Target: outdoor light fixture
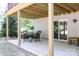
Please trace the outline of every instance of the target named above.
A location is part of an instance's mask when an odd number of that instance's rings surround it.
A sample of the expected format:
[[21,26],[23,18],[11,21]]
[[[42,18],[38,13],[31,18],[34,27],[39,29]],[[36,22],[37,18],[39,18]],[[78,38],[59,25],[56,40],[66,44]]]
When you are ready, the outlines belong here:
[[76,23],[77,21],[77,19],[73,19],[73,22]]

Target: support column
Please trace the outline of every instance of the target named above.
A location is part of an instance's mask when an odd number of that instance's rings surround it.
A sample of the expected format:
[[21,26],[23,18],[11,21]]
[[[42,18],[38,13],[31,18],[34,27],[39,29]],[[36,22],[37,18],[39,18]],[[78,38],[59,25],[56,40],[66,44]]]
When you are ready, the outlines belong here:
[[17,24],[18,22],[17,27],[18,39],[18,46],[21,46],[21,38],[20,27],[20,14],[21,16],[20,11],[17,11]]
[[9,23],[8,25],[9,21],[8,23],[8,17],[6,15],[6,41],[8,41],[9,37]]
[[54,54],[54,30],[53,27],[54,29],[53,24],[53,20],[52,22],[53,18],[53,3],[49,3],[48,6],[48,54],[49,56],[53,56]]

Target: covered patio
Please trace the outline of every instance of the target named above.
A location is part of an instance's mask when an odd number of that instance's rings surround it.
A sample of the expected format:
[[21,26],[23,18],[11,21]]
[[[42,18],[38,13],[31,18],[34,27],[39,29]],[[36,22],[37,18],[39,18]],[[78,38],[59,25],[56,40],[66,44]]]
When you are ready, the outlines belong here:
[[[59,55],[64,56],[69,56],[67,55],[74,56],[72,55],[76,56],[79,55],[78,51],[79,47],[72,44],[70,45],[68,45],[68,41],[70,37],[75,37],[79,38],[79,28],[76,26],[79,26],[78,20],[76,19],[79,19],[78,14],[79,16],[79,4],[77,3],[62,3],[46,4],[40,4],[40,3],[38,4],[34,3],[36,4],[32,4],[28,3],[30,4],[18,4],[9,10],[6,15],[6,20],[7,18],[6,25],[7,23],[6,28],[7,26],[6,30],[7,34],[6,32],[7,37],[6,40],[8,40],[8,41],[9,42],[14,44],[22,48],[32,52],[36,54],[37,55],[46,55],[53,56],[51,55],[61,56]],[[41,36],[41,41],[35,42],[36,41],[30,42],[27,40],[24,42],[22,41],[21,36],[20,28],[21,24],[20,26],[21,21],[21,17],[26,17],[26,16],[31,19],[33,19],[33,20],[36,24],[39,24],[40,27],[38,27],[38,25],[37,26],[38,29],[44,25],[40,25],[41,23],[45,25],[46,25],[48,23],[48,28],[47,26],[48,30],[48,40],[46,40],[46,38],[42,38]],[[60,40],[60,38],[58,38],[57,40],[53,40],[55,39],[54,36],[54,28],[52,24],[54,24],[54,21],[65,20],[63,19],[67,20],[67,29],[68,33],[66,39],[67,40]],[[10,39],[8,33],[9,35],[8,29],[9,31],[8,26],[8,16],[17,16],[17,20],[18,26],[17,25],[18,31],[17,30],[18,35],[18,39],[16,40],[9,40],[7,39]],[[47,23],[45,22],[46,24],[45,24],[41,21],[46,20],[45,19],[49,20],[48,21]],[[76,43],[77,42],[76,40],[78,39],[73,39],[72,41]],[[40,18],[41,20],[40,22],[39,20]],[[47,34],[46,32],[45,34]],[[46,17],[48,18],[45,18]]]
[[[37,55],[53,55],[53,48],[52,44],[53,46],[52,41],[53,43],[52,38],[52,24],[51,26],[52,22],[52,12],[51,14],[52,10],[52,6],[53,8],[52,4],[42,3],[33,3],[35,4],[27,3],[20,3],[22,4],[18,4],[9,10],[6,15],[7,17],[6,16],[7,21],[6,22],[7,26],[6,24],[7,29],[6,27],[7,34],[6,32],[7,36],[6,39],[7,41],[21,47],[22,48],[26,49],[27,50],[32,52]],[[27,40],[24,42],[22,41],[21,36],[21,27],[20,29],[21,24],[20,26],[21,21],[21,17],[27,17],[34,20],[34,21],[42,18],[49,17],[47,20],[48,22],[47,23],[49,24],[44,23],[46,24],[44,24],[45,26],[42,25],[43,27],[41,29],[44,27],[47,26],[48,30],[47,33],[49,34],[47,38],[42,38],[43,36],[40,38],[41,40],[37,42],[33,41],[35,42],[30,42]],[[17,20],[18,24],[17,26],[18,32],[17,30],[18,35],[18,39],[16,40],[7,40],[8,39],[10,39],[8,33],[9,35],[9,33],[8,29],[9,31],[8,27],[9,23],[8,25],[8,16],[17,16]],[[41,24],[40,26],[41,22],[40,22],[39,26],[41,27]],[[50,12],[48,12],[49,9]],[[40,20],[43,21],[43,20],[44,19]],[[37,25],[39,23],[38,21]]]

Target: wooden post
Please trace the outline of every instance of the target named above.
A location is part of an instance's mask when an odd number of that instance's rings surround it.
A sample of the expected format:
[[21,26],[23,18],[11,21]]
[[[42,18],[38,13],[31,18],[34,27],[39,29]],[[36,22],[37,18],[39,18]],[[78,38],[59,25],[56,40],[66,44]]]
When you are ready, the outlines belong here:
[[17,24],[18,22],[17,27],[18,39],[18,46],[21,46],[21,38],[20,27],[20,11],[17,11]]
[[53,3],[49,3],[48,6],[48,54],[49,56],[53,56],[54,54],[54,32],[53,29],[54,31],[53,26],[53,20],[52,22],[53,18]]
[[8,23],[8,17],[6,15],[6,41],[8,41],[9,37],[9,23],[8,25],[9,21]]

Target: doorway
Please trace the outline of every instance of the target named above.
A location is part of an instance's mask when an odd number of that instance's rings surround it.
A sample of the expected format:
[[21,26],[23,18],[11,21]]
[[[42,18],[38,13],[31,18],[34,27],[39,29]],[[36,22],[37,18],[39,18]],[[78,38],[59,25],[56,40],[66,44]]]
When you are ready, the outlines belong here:
[[60,20],[58,21],[54,21],[54,39],[59,40],[67,40],[67,36],[68,32],[67,27],[67,20]]

